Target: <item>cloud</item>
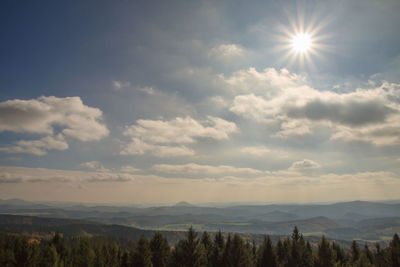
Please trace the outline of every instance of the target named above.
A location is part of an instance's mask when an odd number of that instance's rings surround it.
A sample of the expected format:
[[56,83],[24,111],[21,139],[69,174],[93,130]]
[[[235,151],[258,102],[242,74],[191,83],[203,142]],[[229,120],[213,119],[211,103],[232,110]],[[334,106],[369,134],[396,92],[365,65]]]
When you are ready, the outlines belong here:
[[256,96],[252,94],[247,95],[240,95],[235,97],[230,109],[234,113],[260,122],[267,121],[267,117],[268,113],[273,113],[273,110],[269,111],[271,108],[268,103],[264,98]]
[[253,93],[236,95],[229,109],[233,113],[258,122],[277,123],[281,126],[279,130],[271,135],[275,137],[287,138],[299,135],[313,134],[315,128],[322,127],[331,131],[331,140],[362,141],[379,145],[400,144],[400,98],[399,94],[400,84],[383,82],[381,86],[369,82],[368,88],[357,88],[352,91],[341,93],[329,91],[320,91],[308,85],[305,77],[289,73],[287,70],[276,71],[272,69],[267,69],[262,72],[252,69],[235,72],[232,76],[225,79],[226,84],[230,84],[232,88],[241,91],[249,91]]
[[114,80],[113,82],[112,80],[112,85],[115,91],[116,89],[117,91],[123,88],[129,87],[130,86],[130,82],[126,81],[125,82],[121,81]]
[[126,166],[122,166],[120,169],[121,172],[126,173],[134,173],[140,171],[140,169],[134,167],[129,165],[124,165]]
[[146,94],[151,95],[155,95],[157,92],[158,91],[154,89],[154,88],[146,86],[147,87],[143,87],[139,88],[140,91]]
[[[79,171],[61,170],[41,168],[12,167],[10,166],[0,166],[0,183],[27,183],[34,184],[47,183],[45,184],[54,183],[64,183],[75,184],[101,182],[127,182],[132,181],[136,178],[132,174],[113,172],[104,170],[86,171]],[[88,162],[87,166],[98,167],[98,162]]]
[[[146,203],[175,202],[183,199],[194,202],[204,202],[204,200],[222,202],[239,201],[285,202],[308,201],[330,201],[362,199],[388,199],[396,199],[400,185],[400,181],[397,174],[389,172],[359,172],[343,174],[323,174],[319,176],[310,177],[307,173],[291,171],[283,172],[265,172],[261,175],[251,179],[235,177],[231,175],[211,178],[193,179],[170,177],[165,177],[154,175],[137,175],[113,173],[99,173],[80,171],[0,166],[0,177],[4,178],[4,174],[8,173],[8,178],[25,177],[25,179],[41,177],[43,182],[31,182],[3,183],[3,197],[11,198],[16,197],[35,200],[51,200],[66,201],[72,198],[76,201],[107,202],[137,202]],[[61,188],[58,183],[44,182],[55,177],[62,177],[70,179],[69,183]],[[80,190],[83,186],[86,190]]]
[[62,183],[66,183],[71,182],[71,180],[70,178],[62,177],[53,177],[49,178],[46,178],[48,179],[42,178],[31,178],[26,180],[26,182],[33,183],[49,183],[53,182]]
[[159,164],[155,165],[151,168],[159,172],[181,174],[190,175],[190,174],[213,175],[224,175],[224,176],[232,174],[244,176],[247,175],[251,175],[251,176],[263,174],[263,171],[258,170],[250,168],[240,168],[232,166],[221,165],[217,166],[205,165],[201,165],[194,163],[190,163],[186,164],[179,165]]
[[94,175],[84,180],[87,182],[93,183],[104,182],[129,182],[133,180],[133,177],[129,175],[125,174],[104,173],[103,173],[99,173]]
[[150,151],[153,155],[164,157],[167,156],[178,156],[193,155],[194,151],[183,145],[188,144],[195,143],[197,138],[208,138],[216,140],[224,140],[229,139],[230,135],[239,131],[235,123],[224,120],[220,118],[209,116],[207,120],[199,122],[188,116],[184,118],[178,117],[170,121],[154,120],[138,120],[135,125],[127,126],[123,134],[131,139],[130,143],[124,146],[121,152],[122,155],[135,154],[143,154]]
[[289,169],[289,170],[296,171],[304,171],[313,170],[321,168],[320,164],[319,164],[316,162],[308,159],[304,159],[300,161],[293,162]]
[[22,141],[17,141],[15,146],[5,147],[0,148],[0,151],[11,153],[23,153],[37,155],[39,156],[47,154],[47,150],[65,150],[69,147],[63,136],[60,134],[55,137],[49,136],[42,138],[38,140],[27,141],[21,140]]
[[128,144],[124,145],[120,153],[122,155],[141,155],[146,153],[150,153],[155,156],[160,157],[167,157],[174,156],[172,157],[185,156],[190,156],[195,154],[195,152],[187,147],[182,145],[178,146],[171,146],[152,144],[147,143],[137,138],[132,138]]
[[305,84],[307,80],[303,76],[291,73],[286,69],[282,69],[279,71],[273,68],[267,68],[259,72],[255,68],[251,67],[251,68],[234,72],[230,77],[225,77],[223,74],[219,75],[219,78],[222,83],[228,89],[241,92],[246,91],[250,91],[254,93],[261,93],[265,96],[274,96],[276,92],[288,87],[297,87]]
[[[69,147],[65,137],[79,140],[84,142],[89,141],[99,140],[109,134],[107,127],[102,121],[102,113],[100,109],[95,108],[84,105],[79,97],[72,97],[60,98],[52,96],[48,97],[43,96],[36,99],[24,100],[11,100],[0,102],[0,132],[7,131],[22,133],[46,134],[47,136],[37,140],[23,140],[16,142],[14,146],[0,148],[0,151],[12,153],[26,153],[36,155],[46,155],[48,150],[65,150]],[[58,134],[56,129],[60,129]]]
[[251,146],[247,147],[244,147],[240,149],[240,152],[244,154],[250,155],[256,157],[262,157],[269,156],[282,158],[286,158],[290,157],[291,153],[281,150],[275,149],[271,149],[267,147],[263,146]]
[[86,169],[98,171],[105,172],[111,171],[110,170],[104,167],[103,164],[97,161],[90,161],[88,162],[84,162],[79,165],[81,167]]
[[229,106],[228,101],[221,96],[215,96],[208,98],[208,100],[211,104],[215,105],[219,108],[224,108]]
[[178,117],[170,121],[154,120],[138,120],[136,125],[128,126],[124,132],[124,136],[136,137],[149,142],[166,144],[171,143],[194,143],[196,138],[202,137],[203,138],[209,138],[219,140],[228,139],[230,134],[237,132],[239,131],[235,123],[224,120],[223,119],[209,116],[208,120],[204,121],[205,126],[190,117],[184,117],[186,118]]
[[101,139],[109,134],[107,127],[102,122],[102,113],[100,109],[95,108],[84,105],[79,97],[72,97],[60,98],[52,96],[47,97],[43,96],[36,99],[24,100],[9,100],[4,102],[0,102],[0,132],[4,131],[8,131],[24,133],[33,133],[53,135],[56,127],[62,128],[61,133],[65,136],[82,141],[89,141]]
[[242,56],[244,52],[244,48],[239,45],[235,44],[221,44],[213,47],[209,52],[208,56],[211,58],[215,58],[219,60],[230,60],[234,58]]
[[0,173],[0,183],[19,183],[23,182],[23,178],[22,178],[18,175],[16,175],[11,173],[3,172],[5,173]]

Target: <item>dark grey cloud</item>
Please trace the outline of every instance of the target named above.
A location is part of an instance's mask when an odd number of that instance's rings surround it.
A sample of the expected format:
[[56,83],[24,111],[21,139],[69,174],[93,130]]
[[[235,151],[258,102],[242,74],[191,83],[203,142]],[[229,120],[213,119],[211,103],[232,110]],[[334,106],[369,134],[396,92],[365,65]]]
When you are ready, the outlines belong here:
[[23,179],[21,178],[14,177],[16,178],[14,178],[0,177],[0,183],[19,183],[23,182]]
[[345,102],[331,102],[323,101],[320,99],[316,99],[305,104],[305,105],[298,107],[287,107],[287,114],[289,117],[299,119],[304,118],[315,121],[325,120],[341,124],[352,126],[361,126],[369,124],[384,122],[389,116],[398,112],[398,111],[389,107],[384,103],[380,101],[374,101],[372,100],[363,102],[359,102],[353,99]]

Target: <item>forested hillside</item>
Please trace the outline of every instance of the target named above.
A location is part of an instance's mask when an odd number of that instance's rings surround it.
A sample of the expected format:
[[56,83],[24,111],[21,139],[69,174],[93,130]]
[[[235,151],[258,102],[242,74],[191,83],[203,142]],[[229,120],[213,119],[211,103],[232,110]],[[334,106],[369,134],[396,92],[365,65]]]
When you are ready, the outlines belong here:
[[291,236],[278,241],[277,245],[273,245],[269,236],[265,236],[263,243],[259,245],[251,242],[246,242],[237,234],[229,235],[225,239],[220,231],[212,237],[206,232],[200,234],[189,228],[185,237],[172,247],[161,233],[156,232],[149,240],[142,236],[139,240],[101,237],[65,237],[61,234],[56,234],[49,238],[41,238],[23,235],[0,234],[0,266],[86,266],[139,266],[153,267],[172,266],[192,267],[197,266],[275,266],[302,267],[313,266],[317,267],[342,266],[400,266],[400,239],[396,233],[387,248],[380,248],[379,243],[373,249],[367,246],[361,247],[354,240],[350,249],[345,250],[334,242],[329,242],[325,237],[321,238],[318,244],[311,244],[303,238],[296,227]]

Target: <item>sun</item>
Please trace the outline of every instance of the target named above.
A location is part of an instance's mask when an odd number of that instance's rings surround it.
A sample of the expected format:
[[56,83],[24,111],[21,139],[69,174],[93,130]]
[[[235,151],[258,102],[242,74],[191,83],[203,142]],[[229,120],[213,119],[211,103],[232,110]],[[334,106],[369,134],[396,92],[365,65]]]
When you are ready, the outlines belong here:
[[306,33],[299,33],[292,37],[292,49],[297,53],[304,53],[310,50],[310,49],[312,45],[312,39],[310,34]]

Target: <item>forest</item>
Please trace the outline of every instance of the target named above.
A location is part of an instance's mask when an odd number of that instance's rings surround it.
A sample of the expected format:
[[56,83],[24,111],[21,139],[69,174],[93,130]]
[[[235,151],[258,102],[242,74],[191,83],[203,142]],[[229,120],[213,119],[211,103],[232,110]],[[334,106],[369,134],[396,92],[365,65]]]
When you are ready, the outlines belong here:
[[202,234],[195,232],[191,226],[186,233],[185,238],[180,240],[172,247],[160,232],[156,232],[149,240],[142,236],[139,240],[94,236],[65,237],[59,232],[50,237],[41,237],[30,235],[4,233],[0,235],[0,266],[8,267],[17,266],[65,267],[70,266],[91,266],[96,267],[105,266],[170,267],[219,266],[290,267],[303,267],[357,266],[362,267],[375,266],[382,267],[391,266],[395,267],[400,266],[400,239],[396,233],[387,247],[381,248],[379,244],[371,248],[366,245],[362,247],[354,240],[349,249],[344,249],[333,241],[329,241],[323,235],[318,244],[312,244],[304,239],[302,235],[295,226],[291,236],[280,240],[274,245],[267,234],[262,244],[258,245],[254,242],[246,241],[237,234],[229,234],[225,239],[221,231],[213,233],[203,232]]

